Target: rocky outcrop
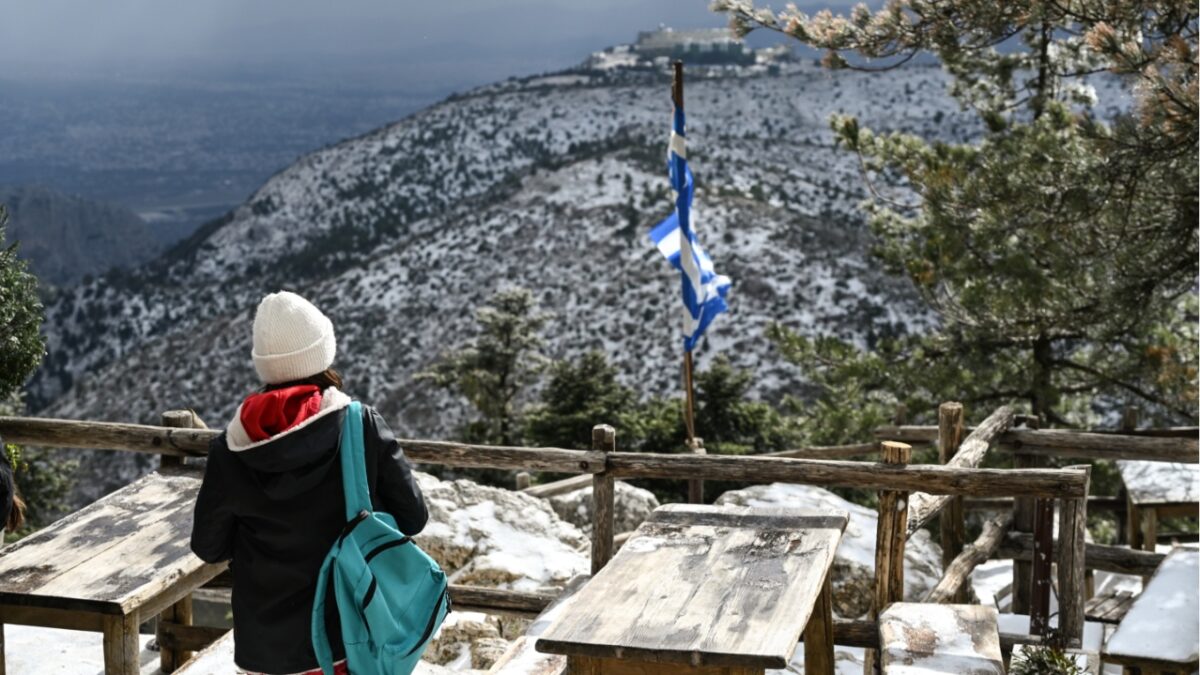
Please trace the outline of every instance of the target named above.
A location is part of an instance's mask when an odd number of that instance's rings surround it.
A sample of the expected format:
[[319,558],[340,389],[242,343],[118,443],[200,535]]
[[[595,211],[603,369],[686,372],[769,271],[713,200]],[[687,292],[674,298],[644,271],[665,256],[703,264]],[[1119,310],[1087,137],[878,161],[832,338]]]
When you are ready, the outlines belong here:
[[[834,562],[833,591],[834,612],[844,618],[858,618],[867,615],[873,594],[875,542],[878,518],[875,511],[843,499],[828,490],[812,486],[783,484],[768,484],[727,492],[718,498],[715,503],[756,507],[783,507],[822,510],[839,510],[849,512],[850,518]],[[927,531],[921,530],[908,540],[905,552],[905,598],[921,599],[939,580],[942,572],[940,547],[932,542]]]
[[[633,486],[621,481],[616,481],[615,489],[614,531],[618,533],[635,530],[660,504],[652,492]],[[592,527],[592,487],[588,487],[551,497],[547,501],[560,518],[578,527],[585,535],[590,536]]]

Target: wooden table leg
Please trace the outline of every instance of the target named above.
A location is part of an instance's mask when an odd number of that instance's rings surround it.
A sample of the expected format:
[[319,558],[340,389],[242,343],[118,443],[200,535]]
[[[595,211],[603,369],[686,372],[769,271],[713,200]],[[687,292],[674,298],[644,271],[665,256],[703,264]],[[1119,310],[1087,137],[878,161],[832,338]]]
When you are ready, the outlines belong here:
[[1142,543],[1141,520],[1139,510],[1132,502],[1131,500],[1127,500],[1126,515],[1126,527],[1128,535],[1128,540],[1130,548],[1134,550],[1141,550]]
[[162,612],[158,620],[158,642],[160,649],[160,666],[163,673],[171,673],[192,657],[193,653],[170,648],[164,644],[162,627],[164,622],[168,622],[179,625],[188,626],[192,625],[193,619],[192,597],[190,594]]
[[138,611],[125,616],[105,616],[103,624],[103,644],[106,675],[139,675],[140,671],[139,654],[140,648],[138,630],[140,622]]
[[1141,516],[1141,525],[1142,549],[1148,551],[1155,552],[1157,543],[1157,528],[1158,514],[1154,507],[1139,509]]
[[831,571],[826,576],[820,593],[814,606],[813,612],[804,631],[804,672],[808,675],[834,675],[834,646],[832,630],[833,621],[832,614]]

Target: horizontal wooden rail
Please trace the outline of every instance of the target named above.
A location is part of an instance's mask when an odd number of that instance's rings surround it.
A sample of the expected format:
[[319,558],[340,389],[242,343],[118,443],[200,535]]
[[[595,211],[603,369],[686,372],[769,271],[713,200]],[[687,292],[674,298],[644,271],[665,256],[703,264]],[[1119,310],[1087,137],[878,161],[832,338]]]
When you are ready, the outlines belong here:
[[533,618],[543,611],[557,598],[557,594],[547,593],[514,591],[512,590],[452,584],[449,588],[451,601],[456,611],[481,611],[487,613],[500,613]]
[[[1014,505],[1014,498],[964,498],[964,508],[969,511],[992,511],[1011,510]],[[1088,497],[1087,502],[1088,512],[1123,510],[1127,505],[1126,500],[1117,497],[1092,495]]]
[[[1125,547],[1090,543],[1084,545],[1084,568],[1142,576],[1150,576],[1165,558],[1164,554],[1136,550]],[[1033,535],[1029,533],[1008,532],[995,555],[997,559],[1032,560],[1033,546]]]
[[878,463],[751,456],[741,456],[629,453],[609,453],[609,468],[619,478],[697,478],[707,480],[737,480],[749,482],[780,482],[880,490],[921,491],[933,494],[999,496],[1084,497],[1087,479],[1083,471],[1056,469],[971,469],[929,465],[890,465]]
[[531,496],[542,498],[546,498],[571,492],[591,486],[592,482],[592,477],[586,474],[543,484],[535,485],[525,488],[520,491]]
[[845,459],[866,456],[876,457],[879,452],[879,443],[865,443],[859,444],[832,446],[818,446],[785,450],[761,454],[756,456],[771,457],[784,457],[814,459]]
[[[859,619],[844,619],[835,617],[833,623],[833,633],[835,645],[873,649],[879,648],[878,621]],[[1010,651],[1016,645],[1040,645],[1046,643],[1045,639],[1040,636],[1000,632],[1000,643],[1003,650]]]
[[[1004,470],[914,465],[892,466],[878,463],[774,457],[683,454],[608,453],[550,448],[527,448],[472,445],[450,442],[400,439],[400,443],[412,461],[446,466],[527,469],[567,473],[598,473],[608,467],[616,477],[721,480],[741,480],[749,482],[784,482],[881,490],[895,490],[980,497],[1021,496],[1052,497],[1081,497],[1087,481],[1082,471],[1046,469]],[[104,422],[89,422],[0,416],[0,435],[5,441],[42,446],[125,450],[180,456],[204,456],[210,440],[218,434],[216,430],[174,428]]]
[[[20,417],[0,417],[0,438],[7,442],[47,447],[118,450],[187,457],[201,457],[207,455],[208,443],[221,432],[208,429],[186,429],[133,424]],[[566,473],[597,473],[604,469],[603,453],[552,448],[531,448],[473,445],[451,442],[399,439],[408,457],[416,462],[459,467],[496,468],[519,468]]]
[[[1012,429],[999,436],[1000,450],[1016,453],[1088,459],[1129,459],[1189,463],[1200,463],[1200,444],[1190,428],[1183,428],[1187,435],[1175,435],[1176,429],[1170,429],[1171,434],[1153,435],[1147,430],[1132,434],[1115,432],[1078,431],[1066,429],[1052,430]],[[885,426],[875,429],[875,436],[880,439],[894,440],[915,444],[937,442],[937,426]]]

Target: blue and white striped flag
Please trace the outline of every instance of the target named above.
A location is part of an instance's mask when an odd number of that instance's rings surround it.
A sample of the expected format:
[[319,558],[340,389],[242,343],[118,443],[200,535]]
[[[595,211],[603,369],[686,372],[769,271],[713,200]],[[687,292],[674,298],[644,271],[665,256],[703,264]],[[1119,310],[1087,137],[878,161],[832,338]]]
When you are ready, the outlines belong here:
[[691,218],[694,184],[693,177],[687,163],[685,141],[685,120],[682,108],[676,107],[674,114],[674,127],[671,133],[668,156],[670,179],[677,195],[675,212],[651,231],[650,239],[671,264],[681,272],[684,313],[684,343],[686,351],[691,352],[708,326],[716,316],[727,309],[725,298],[731,285],[730,278],[715,273],[712,261],[697,239]]

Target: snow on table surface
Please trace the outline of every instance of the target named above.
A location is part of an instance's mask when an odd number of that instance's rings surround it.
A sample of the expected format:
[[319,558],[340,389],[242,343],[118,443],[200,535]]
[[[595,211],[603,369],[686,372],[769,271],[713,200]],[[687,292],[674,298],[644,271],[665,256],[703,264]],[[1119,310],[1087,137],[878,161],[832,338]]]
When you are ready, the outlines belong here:
[[1003,675],[1004,671],[1000,649],[995,609],[974,605],[937,605],[914,603],[894,603],[880,615],[881,660],[885,671],[891,675]]
[[1183,547],[1170,552],[1109,640],[1106,652],[1116,655],[1147,658],[1184,663],[1196,662],[1200,655],[1200,552]]
[[1116,462],[1123,482],[1134,505],[1150,505],[1200,502],[1200,464],[1189,464],[1131,460],[1120,460]]

